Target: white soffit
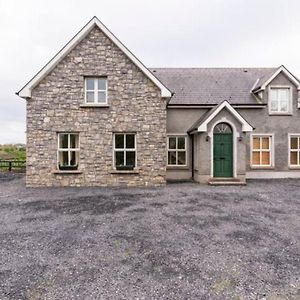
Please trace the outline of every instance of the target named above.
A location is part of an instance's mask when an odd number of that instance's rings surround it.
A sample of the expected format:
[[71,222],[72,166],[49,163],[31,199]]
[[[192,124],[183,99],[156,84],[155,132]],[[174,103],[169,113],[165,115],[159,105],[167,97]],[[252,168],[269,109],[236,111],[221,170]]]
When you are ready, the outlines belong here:
[[225,108],[242,124],[242,131],[245,132],[249,132],[253,131],[253,128],[240,114],[231,106],[229,102],[225,101],[219,105],[219,107],[210,115],[209,115],[207,119],[202,123],[200,125],[198,128],[198,132],[207,132],[207,126],[212,119],[216,116]]

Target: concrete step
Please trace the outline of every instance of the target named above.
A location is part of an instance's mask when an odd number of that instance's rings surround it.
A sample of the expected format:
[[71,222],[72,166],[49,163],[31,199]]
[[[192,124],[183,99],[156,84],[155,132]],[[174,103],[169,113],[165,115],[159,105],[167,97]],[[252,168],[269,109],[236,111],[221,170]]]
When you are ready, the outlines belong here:
[[236,178],[213,178],[207,183],[210,185],[216,186],[219,185],[246,185],[246,182],[244,181],[242,181]]

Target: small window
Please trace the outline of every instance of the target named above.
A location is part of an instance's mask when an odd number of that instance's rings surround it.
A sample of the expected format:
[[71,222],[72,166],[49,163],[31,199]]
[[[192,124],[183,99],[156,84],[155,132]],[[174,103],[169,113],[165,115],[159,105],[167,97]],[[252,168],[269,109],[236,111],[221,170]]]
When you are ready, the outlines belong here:
[[289,165],[292,167],[300,167],[300,135],[290,135],[289,138]]
[[271,87],[269,91],[270,95],[269,96],[269,110],[271,114],[282,114],[291,113],[292,109],[291,96],[291,92],[290,88],[279,88]]
[[186,166],[186,137],[184,136],[169,136],[168,139],[168,165],[171,166]]
[[60,170],[69,170],[78,169],[79,155],[79,134],[77,133],[59,133],[58,136],[58,166]]
[[107,78],[102,77],[94,78],[90,77],[86,77],[85,80],[85,103],[88,104],[107,104]]
[[232,130],[230,126],[226,123],[221,123],[217,124],[214,128],[214,133],[232,133]]
[[272,160],[272,136],[265,135],[261,136],[255,135],[256,136],[252,136],[252,140],[251,144],[252,148],[251,153],[251,165],[254,167],[271,167],[273,163]]
[[114,136],[114,167],[118,170],[133,170],[136,166],[136,135],[132,133],[115,133]]

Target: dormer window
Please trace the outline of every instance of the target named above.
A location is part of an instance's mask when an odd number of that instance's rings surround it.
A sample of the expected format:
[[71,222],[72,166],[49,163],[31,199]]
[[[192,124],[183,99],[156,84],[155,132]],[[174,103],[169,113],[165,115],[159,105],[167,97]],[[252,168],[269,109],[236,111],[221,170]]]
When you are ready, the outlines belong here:
[[269,113],[272,114],[291,114],[292,112],[292,97],[291,88],[289,87],[270,87],[269,92]]
[[107,103],[107,78],[105,77],[86,77],[85,80],[85,103],[87,104],[102,105],[106,105]]

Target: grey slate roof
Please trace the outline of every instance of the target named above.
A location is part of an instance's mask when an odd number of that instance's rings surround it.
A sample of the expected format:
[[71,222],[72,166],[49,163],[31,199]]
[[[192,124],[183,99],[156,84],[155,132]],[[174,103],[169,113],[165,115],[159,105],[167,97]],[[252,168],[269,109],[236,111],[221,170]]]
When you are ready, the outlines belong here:
[[154,75],[170,90],[175,93],[168,104],[187,105],[215,105],[220,103],[225,100],[234,105],[244,104],[259,104],[251,92],[254,87],[260,82],[275,72],[278,68],[150,68]]
[[189,133],[197,129],[208,117],[214,113],[214,111],[218,109],[218,107],[224,102],[220,102],[219,104],[210,109],[201,116],[187,131]]

